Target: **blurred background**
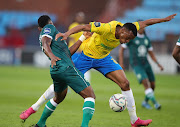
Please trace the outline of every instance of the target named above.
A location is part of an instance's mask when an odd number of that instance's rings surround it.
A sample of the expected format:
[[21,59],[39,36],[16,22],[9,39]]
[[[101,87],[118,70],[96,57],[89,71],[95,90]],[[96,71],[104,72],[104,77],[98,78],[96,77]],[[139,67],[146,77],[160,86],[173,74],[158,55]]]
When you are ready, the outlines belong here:
[[[162,72],[160,72],[156,65],[152,61],[153,70],[157,73],[165,73],[174,74],[179,72],[180,70],[177,64],[171,55],[174,46],[177,41],[180,34],[180,0],[97,0],[91,0],[87,1],[81,0],[55,0],[51,1],[43,0],[1,0],[0,9],[0,65],[13,65],[17,66],[24,65],[31,65],[41,67],[49,67],[49,62],[45,55],[41,51],[39,44],[39,32],[37,28],[37,21],[40,15],[44,14],[48,14],[51,18],[60,32],[64,32],[68,30],[69,25],[74,21],[75,15],[78,12],[85,12],[85,23],[92,21],[108,22],[112,20],[117,20],[123,23],[129,22],[133,22],[139,19],[145,20],[151,18],[162,18],[167,16],[171,14],[177,13],[177,17],[170,22],[159,24],[146,28],[146,33],[152,42],[155,54],[157,57],[159,62],[164,66],[165,70]],[[118,62],[119,47],[118,47],[112,51],[111,54]],[[129,54],[127,50],[125,53],[125,60],[126,70],[130,69],[128,61]]]

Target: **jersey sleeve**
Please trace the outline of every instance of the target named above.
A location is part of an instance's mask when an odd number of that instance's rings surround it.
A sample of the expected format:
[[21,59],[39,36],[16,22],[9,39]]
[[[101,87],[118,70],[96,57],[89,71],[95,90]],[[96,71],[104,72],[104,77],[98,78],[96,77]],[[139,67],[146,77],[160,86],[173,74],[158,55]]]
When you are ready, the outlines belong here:
[[101,35],[106,33],[110,32],[111,28],[111,25],[108,23],[94,22],[90,22],[91,26],[91,30],[89,31],[94,32]]
[[176,44],[176,45],[180,46],[180,36]]
[[53,37],[54,37],[56,33],[56,29],[54,25],[49,24],[45,26],[42,31],[42,37],[46,36],[47,37],[51,39],[53,39]]
[[137,32],[140,28],[139,22],[134,22],[132,23],[136,26],[137,30]]

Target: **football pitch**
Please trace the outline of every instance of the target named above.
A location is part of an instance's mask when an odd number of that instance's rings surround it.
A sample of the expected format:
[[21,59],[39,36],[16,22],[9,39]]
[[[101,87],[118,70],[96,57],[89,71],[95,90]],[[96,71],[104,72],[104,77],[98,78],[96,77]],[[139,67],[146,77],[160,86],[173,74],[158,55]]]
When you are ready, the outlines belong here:
[[[44,104],[40,107],[39,111],[28,118],[24,124],[19,117],[20,113],[24,110],[30,107],[52,83],[49,72],[49,69],[30,67],[32,66],[11,67],[13,66],[0,66],[0,127],[29,127],[33,124],[36,124],[40,117],[44,108]],[[138,83],[135,76],[132,72],[126,72],[127,78],[129,79],[131,87],[133,91],[136,103],[137,113],[138,117],[142,119],[151,119],[154,121],[148,127],[180,127],[180,121],[179,119],[180,115],[180,75],[156,75],[156,87],[155,94],[157,99],[162,106],[162,110],[158,111],[153,108],[152,110],[148,110],[141,107],[141,103],[144,98],[144,88],[140,85]],[[92,81],[91,79],[91,84],[94,90],[96,97],[95,113],[90,123],[90,127],[131,127],[128,112],[127,110],[118,113],[111,110],[108,103],[109,99],[113,94],[117,93],[121,93],[119,87],[114,83],[108,79],[104,78],[103,75],[96,71],[91,71]],[[70,89],[65,100],[57,107],[55,111],[47,121],[47,127],[80,127],[82,118],[82,113],[83,99],[71,89]]]

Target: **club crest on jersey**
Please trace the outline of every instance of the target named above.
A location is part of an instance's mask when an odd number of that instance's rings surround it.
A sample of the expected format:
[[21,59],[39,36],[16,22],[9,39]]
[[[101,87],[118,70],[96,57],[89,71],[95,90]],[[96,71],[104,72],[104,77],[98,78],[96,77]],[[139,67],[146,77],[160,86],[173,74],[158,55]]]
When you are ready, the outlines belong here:
[[101,25],[101,23],[99,22],[94,22],[94,24],[96,27],[100,27]]
[[50,34],[51,33],[51,29],[49,28],[45,28],[44,31],[45,34]]

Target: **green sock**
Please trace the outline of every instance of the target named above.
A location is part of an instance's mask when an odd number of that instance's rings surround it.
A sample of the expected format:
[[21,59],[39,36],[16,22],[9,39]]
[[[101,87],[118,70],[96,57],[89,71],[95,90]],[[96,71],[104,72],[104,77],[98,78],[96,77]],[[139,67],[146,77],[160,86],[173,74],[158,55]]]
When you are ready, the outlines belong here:
[[144,101],[147,102],[149,101],[149,99],[146,94],[145,97]]
[[44,110],[40,119],[37,124],[39,127],[45,127],[46,122],[47,118],[51,115],[56,108],[56,107],[52,105],[50,101],[49,100],[45,106]]
[[[83,118],[82,122],[81,127],[88,127],[89,122],[91,119],[94,113],[95,109],[94,110],[95,105],[94,100],[93,98],[89,98],[91,99],[86,101],[86,98],[83,106]],[[92,100],[94,101],[91,101]]]
[[157,102],[156,100],[153,92],[149,93],[146,95],[147,99],[148,97],[150,101],[151,100],[153,103],[154,104],[158,103]]

